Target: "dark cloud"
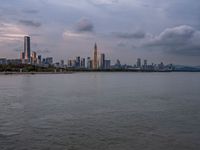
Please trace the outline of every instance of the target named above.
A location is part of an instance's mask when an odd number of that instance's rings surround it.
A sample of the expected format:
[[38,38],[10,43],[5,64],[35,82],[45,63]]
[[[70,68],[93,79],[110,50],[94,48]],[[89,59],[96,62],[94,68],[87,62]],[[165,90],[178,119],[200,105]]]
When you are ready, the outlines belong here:
[[85,19],[81,19],[76,25],[76,31],[81,32],[93,32],[94,27],[93,23],[89,20],[84,18]]
[[137,31],[139,32],[129,33],[112,33],[115,37],[125,39],[142,39],[146,37],[146,33],[145,33],[141,31]]
[[39,27],[42,25],[40,22],[36,22],[31,20],[19,20],[19,24],[20,23],[26,26]]
[[157,49],[172,53],[172,54],[193,55],[200,55],[200,42],[199,44],[200,38],[200,31],[196,30],[189,26],[184,25],[176,27],[172,28],[169,28],[165,30],[159,35],[155,37],[154,37],[145,43],[145,46],[150,48]]

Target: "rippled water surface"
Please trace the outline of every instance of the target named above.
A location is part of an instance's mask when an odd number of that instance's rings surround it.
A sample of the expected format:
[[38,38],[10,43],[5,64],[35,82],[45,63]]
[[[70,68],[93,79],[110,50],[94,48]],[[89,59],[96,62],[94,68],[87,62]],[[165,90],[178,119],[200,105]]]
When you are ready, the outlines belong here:
[[0,150],[100,150],[196,150],[200,149],[200,73],[74,73],[76,74],[56,75],[0,75]]

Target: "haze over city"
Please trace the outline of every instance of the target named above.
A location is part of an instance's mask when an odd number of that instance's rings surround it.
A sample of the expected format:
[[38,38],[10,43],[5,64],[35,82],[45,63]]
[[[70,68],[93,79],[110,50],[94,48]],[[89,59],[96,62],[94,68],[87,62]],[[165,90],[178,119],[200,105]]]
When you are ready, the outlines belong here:
[[157,63],[161,62],[168,63],[190,65],[199,65],[200,61],[199,57],[200,53],[200,16],[199,11],[200,5],[200,1],[196,0],[175,0],[171,1],[157,0],[83,0],[76,1],[72,0],[14,0],[10,1],[6,0],[0,0],[0,57],[14,58],[19,57],[19,52],[23,50],[23,36],[28,35],[32,37],[31,50],[35,51],[40,54],[47,56],[52,56],[58,60],[62,59],[66,60],[75,56],[90,56],[93,51],[93,46],[96,41],[100,50],[113,61],[120,59],[122,63],[134,64],[137,58],[142,58]]

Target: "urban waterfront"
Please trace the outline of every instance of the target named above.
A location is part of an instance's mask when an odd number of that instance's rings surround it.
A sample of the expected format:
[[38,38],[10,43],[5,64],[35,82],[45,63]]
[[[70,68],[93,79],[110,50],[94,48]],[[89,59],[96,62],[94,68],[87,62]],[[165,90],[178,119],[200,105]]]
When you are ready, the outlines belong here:
[[199,91],[200,87],[200,73],[178,73],[174,72],[164,73],[113,73],[109,72],[105,73],[98,73],[93,72],[88,73],[33,75],[0,75],[0,150],[24,150],[28,149],[41,150],[100,150],[104,149],[109,150],[156,150],[161,149],[166,150],[173,149],[177,150],[200,149],[200,111],[199,107],[200,103],[199,99],[200,95]]

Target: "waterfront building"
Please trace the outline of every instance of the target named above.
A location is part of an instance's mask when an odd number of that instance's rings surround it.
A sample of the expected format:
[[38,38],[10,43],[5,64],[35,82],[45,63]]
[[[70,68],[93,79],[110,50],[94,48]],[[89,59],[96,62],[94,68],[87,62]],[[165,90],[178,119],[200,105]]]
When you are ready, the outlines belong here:
[[141,59],[139,57],[137,60],[137,68],[141,68]]
[[0,58],[0,65],[6,65],[7,63],[7,59],[5,58]]
[[80,64],[81,64],[80,60],[80,56],[77,56],[76,59],[76,63],[75,67],[78,68],[80,68]]
[[42,62],[42,56],[40,55],[38,55],[37,62],[37,64],[41,64]]
[[50,65],[54,64],[53,63],[53,57],[47,57],[45,60],[45,64]]
[[121,68],[121,63],[119,59],[117,59],[115,65],[116,70],[117,69]]
[[91,58],[89,57],[87,57],[87,69],[92,69]]
[[37,53],[33,51],[31,55],[31,62],[32,64],[36,64],[37,62]]
[[25,36],[24,39],[24,58],[26,61],[26,62],[30,63],[31,59],[31,52],[30,41],[30,37],[29,36]]
[[18,65],[22,63],[21,59],[7,59],[7,64]]
[[64,60],[61,60],[60,63],[60,67],[64,67]]
[[144,70],[148,69],[148,66],[146,58],[144,61],[143,69],[146,69]]
[[81,58],[81,66],[80,64],[81,68],[85,68],[85,58]]
[[105,60],[105,69],[110,69],[111,67],[111,60]]
[[98,56],[97,48],[97,44],[95,42],[94,50],[93,63],[93,68],[94,70],[98,69],[98,58],[97,54]]
[[25,59],[25,53],[24,52],[20,52],[20,58],[21,60]]
[[105,54],[102,53],[100,56],[100,69],[105,69]]

